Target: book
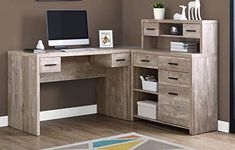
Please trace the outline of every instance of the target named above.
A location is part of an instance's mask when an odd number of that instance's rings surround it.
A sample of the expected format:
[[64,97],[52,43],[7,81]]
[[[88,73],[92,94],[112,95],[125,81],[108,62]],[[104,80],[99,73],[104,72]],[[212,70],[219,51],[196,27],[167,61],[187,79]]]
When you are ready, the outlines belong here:
[[175,45],[184,46],[196,46],[199,44],[195,42],[170,42],[171,45]]

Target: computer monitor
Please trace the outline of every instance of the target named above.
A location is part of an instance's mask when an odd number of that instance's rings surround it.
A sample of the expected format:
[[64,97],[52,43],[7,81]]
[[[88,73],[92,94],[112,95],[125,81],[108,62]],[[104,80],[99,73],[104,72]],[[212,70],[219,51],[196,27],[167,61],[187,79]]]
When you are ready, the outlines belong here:
[[48,42],[49,46],[62,47],[77,45],[88,45],[89,43],[88,30],[87,16],[87,12],[83,10],[48,10],[47,13],[47,22]]

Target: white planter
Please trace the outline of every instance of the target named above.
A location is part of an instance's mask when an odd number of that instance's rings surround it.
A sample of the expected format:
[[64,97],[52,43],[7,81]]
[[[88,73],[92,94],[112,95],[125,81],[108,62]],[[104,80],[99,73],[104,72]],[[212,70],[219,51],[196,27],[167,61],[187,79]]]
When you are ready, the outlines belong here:
[[155,19],[160,20],[164,19],[165,12],[165,8],[153,8],[154,18]]

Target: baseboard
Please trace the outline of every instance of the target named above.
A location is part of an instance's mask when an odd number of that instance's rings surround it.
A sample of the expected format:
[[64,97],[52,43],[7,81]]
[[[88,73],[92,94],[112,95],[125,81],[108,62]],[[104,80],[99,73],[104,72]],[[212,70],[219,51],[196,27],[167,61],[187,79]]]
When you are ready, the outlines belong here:
[[229,122],[222,121],[218,120],[218,131],[222,132],[229,133]]
[[90,105],[86,106],[76,107],[71,108],[59,109],[55,110],[43,111],[40,113],[40,121],[44,121],[51,120],[59,119],[73,117],[87,115],[96,114],[97,112],[97,105]]
[[[60,109],[45,111],[40,112],[40,121],[46,121],[50,120],[61,119],[65,118],[81,116],[95,114],[97,113],[97,105],[87,105],[89,106],[74,107],[70,108]],[[4,117],[0,117],[0,127],[4,127],[8,126],[8,116],[2,116]]]

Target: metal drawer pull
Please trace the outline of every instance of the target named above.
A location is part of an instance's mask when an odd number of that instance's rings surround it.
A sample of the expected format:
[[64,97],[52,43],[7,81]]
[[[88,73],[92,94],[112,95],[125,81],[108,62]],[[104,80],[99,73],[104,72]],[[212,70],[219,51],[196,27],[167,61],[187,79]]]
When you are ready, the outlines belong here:
[[186,32],[198,32],[195,30],[186,30]]
[[150,60],[140,60],[143,62],[150,62]]
[[170,95],[178,96],[178,93],[176,93],[168,92],[169,96]]
[[117,59],[116,61],[118,62],[125,61],[127,60],[125,59]]
[[170,65],[178,66],[180,64],[176,63],[167,63]]
[[172,77],[168,77],[168,79],[173,80],[178,80],[178,78]]
[[146,30],[151,30],[152,31],[157,29],[154,28],[146,28]]
[[44,66],[49,67],[58,65],[56,64],[45,64]]

